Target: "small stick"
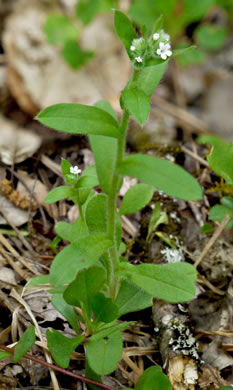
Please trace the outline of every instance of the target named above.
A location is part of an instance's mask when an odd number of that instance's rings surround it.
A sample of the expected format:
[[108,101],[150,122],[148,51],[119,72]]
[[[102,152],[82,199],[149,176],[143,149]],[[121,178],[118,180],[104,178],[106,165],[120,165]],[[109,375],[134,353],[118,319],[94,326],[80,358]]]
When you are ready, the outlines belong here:
[[0,246],[0,253],[6,258],[8,262],[11,266],[24,280],[28,281],[32,278],[28,275],[28,273],[23,270],[16,264],[15,263],[1,245]]
[[207,167],[207,168],[211,168],[210,167],[207,161],[206,161],[198,155],[190,150],[183,146],[181,146],[181,150],[185,153],[192,157],[203,165]]
[[29,270],[34,274],[36,275],[40,275],[40,273],[39,273],[32,268],[17,252],[10,244],[0,232],[0,241],[5,248],[8,249],[11,254],[16,258]]
[[188,125],[198,133],[201,134],[206,133],[210,130],[208,126],[204,121],[199,119],[185,110],[179,107],[178,107],[162,98],[157,95],[153,95],[152,99],[152,103],[156,104],[159,108],[167,113],[172,116]]
[[220,235],[229,221],[230,220],[230,216],[228,215],[226,215],[209,241],[205,247],[196,261],[195,260],[194,266],[197,267],[203,259],[209,250],[213,245]]
[[4,210],[0,207],[0,211],[6,221],[12,228],[15,232],[17,236],[23,244],[30,252],[34,254],[33,248],[31,246],[23,236],[17,227],[9,220],[7,215]]

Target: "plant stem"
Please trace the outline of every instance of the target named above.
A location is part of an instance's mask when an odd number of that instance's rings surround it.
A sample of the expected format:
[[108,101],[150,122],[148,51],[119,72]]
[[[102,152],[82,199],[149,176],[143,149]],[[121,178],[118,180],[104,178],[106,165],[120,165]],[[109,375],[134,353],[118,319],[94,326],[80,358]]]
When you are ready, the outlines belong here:
[[117,199],[118,193],[121,177],[117,172],[117,167],[121,161],[122,161],[125,149],[126,137],[128,123],[129,117],[129,113],[124,109],[120,128],[121,136],[118,140],[117,151],[117,156],[114,175],[113,174],[112,189],[108,196],[107,217],[107,230],[109,237],[113,242],[113,247],[109,251],[109,255],[108,274],[109,281],[110,295],[114,300],[118,292],[119,285],[119,281],[116,275],[116,271],[118,267],[119,263],[116,234],[116,228],[117,206]]

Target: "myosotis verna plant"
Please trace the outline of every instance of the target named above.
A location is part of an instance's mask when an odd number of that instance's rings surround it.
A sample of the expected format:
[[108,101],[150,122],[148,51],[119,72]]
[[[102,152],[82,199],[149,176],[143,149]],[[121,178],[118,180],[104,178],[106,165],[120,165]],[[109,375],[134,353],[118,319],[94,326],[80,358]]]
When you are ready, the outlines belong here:
[[[52,304],[69,322],[77,336],[69,338],[55,330],[47,330],[46,335],[49,349],[56,363],[63,367],[68,367],[72,352],[82,343],[86,353],[86,376],[101,381],[101,376],[109,374],[116,369],[116,364],[122,357],[122,340],[121,331],[127,328],[131,323],[117,321],[124,314],[143,309],[152,305],[152,296],[171,302],[188,301],[194,297],[196,273],[194,267],[184,262],[164,265],[144,264],[135,266],[128,263],[127,259],[121,256],[121,226],[120,215],[134,213],[143,208],[151,199],[155,188],[175,197],[186,200],[197,200],[202,198],[201,188],[195,179],[180,167],[166,160],[142,154],[125,155],[125,148],[128,122],[131,115],[141,126],[147,120],[150,108],[150,99],[166,68],[169,58],[172,54],[170,38],[163,30],[162,18],[158,19],[150,35],[144,27],[141,37],[138,37],[130,21],[123,13],[115,11],[115,27],[132,63],[132,75],[121,95],[122,118],[120,124],[111,106],[105,101],[98,102],[92,107],[79,104],[59,104],[46,108],[37,116],[40,122],[59,131],[88,135],[93,152],[96,164],[86,169],[82,174],[77,166],[73,167],[68,161],[62,159],[62,170],[66,185],[53,189],[45,200],[50,203],[69,197],[79,207],[80,217],[73,225],[63,222],[58,222],[55,228],[58,235],[71,243],[54,258],[49,275],[33,279],[31,285],[49,283],[52,287]],[[124,175],[135,177],[143,183],[137,184],[126,193],[118,213],[117,206],[117,199]],[[154,367],[150,372],[154,378],[166,380],[160,369]],[[103,193],[97,193],[93,188],[97,185],[101,187]],[[143,389],[143,377],[136,388]],[[17,359],[23,356],[24,350]],[[167,389],[171,388],[167,381]]]

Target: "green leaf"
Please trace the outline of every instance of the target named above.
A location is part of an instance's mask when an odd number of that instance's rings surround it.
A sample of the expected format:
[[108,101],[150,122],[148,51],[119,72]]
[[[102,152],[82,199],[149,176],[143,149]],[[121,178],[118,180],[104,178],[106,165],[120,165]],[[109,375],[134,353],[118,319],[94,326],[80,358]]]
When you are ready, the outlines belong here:
[[184,47],[179,49],[173,50],[173,56],[176,56],[186,54],[196,49],[197,47],[193,45],[192,46]]
[[61,53],[66,62],[69,64],[72,69],[76,70],[78,69],[94,56],[94,52],[92,51],[86,51],[82,50],[80,46],[78,45],[77,40],[67,40],[65,43]]
[[59,293],[52,295],[52,299],[51,301],[53,306],[57,311],[63,315],[78,335],[80,333],[80,329],[78,324],[77,317],[76,313],[73,307],[66,303],[66,302],[64,299],[62,294],[57,294]]
[[118,119],[116,113],[111,105],[108,101],[103,100],[96,102],[94,106],[103,110],[108,113],[117,121],[118,121]]
[[13,355],[9,352],[0,350],[0,361],[7,358],[12,356]]
[[63,239],[71,242],[71,233],[72,225],[69,223],[63,221],[59,221],[61,222],[56,223],[55,228],[55,230],[59,237],[61,237]]
[[40,275],[33,278],[27,283],[26,287],[31,287],[40,285],[49,284],[50,284],[50,275],[48,274],[46,275]]
[[80,307],[83,303],[85,310],[88,310],[90,302],[90,298],[97,294],[103,286],[106,279],[106,272],[104,268],[100,265],[96,265],[87,269],[83,269],[77,274],[76,278],[66,289],[63,295],[66,302],[70,305]]
[[197,142],[202,144],[203,143],[210,144],[213,146],[210,153],[207,158],[212,170],[222,177],[223,177],[227,184],[233,185],[233,163],[232,165],[233,157],[233,146],[231,142],[225,141],[219,137],[212,135],[205,135],[197,138]]
[[72,166],[70,162],[63,158],[62,159],[61,166],[62,172],[64,176],[67,175],[71,174],[70,173],[70,169]]
[[125,89],[122,93],[122,95],[123,101],[126,107],[129,112],[142,127],[147,120],[149,115],[150,109],[150,97],[145,94],[144,92],[137,88],[132,88],[130,89]]
[[128,54],[130,53],[130,47],[132,43],[133,39],[137,39],[138,37],[130,20],[125,14],[119,11],[115,11],[115,22],[114,20],[116,32],[118,36],[122,42]]
[[95,107],[78,104],[71,104],[66,103],[62,104],[58,104],[48,107],[41,111],[37,117],[38,120],[45,125],[60,131],[77,134],[89,134],[102,135],[117,138],[120,136],[120,132],[118,124],[110,114],[99,108]]
[[137,178],[145,183],[153,186],[159,190],[161,190],[171,196],[186,200],[198,200],[202,198],[202,191],[200,186],[194,178],[181,167],[169,161],[148,155],[136,154],[132,154],[124,159],[118,168],[118,172],[121,174]]
[[118,306],[114,303],[112,299],[107,297],[103,294],[99,293],[97,294],[91,298],[91,308],[94,313],[94,316],[95,322],[103,322],[108,323],[113,321],[118,318]]
[[128,13],[133,19],[135,23],[141,26],[145,24],[151,30],[155,21],[161,14],[165,16],[169,16],[173,9],[176,2],[175,0],[158,0],[154,1],[148,0],[134,0],[130,8]]
[[153,27],[151,33],[152,35],[157,32],[163,28],[164,20],[164,19],[163,15],[160,15],[156,20],[153,25]]
[[82,24],[88,25],[95,17],[99,11],[100,9],[101,4],[100,0],[94,0],[96,1],[90,0],[81,0],[77,3],[76,10],[76,16],[84,23]]
[[199,26],[198,26],[195,32],[196,42],[197,40],[198,45],[207,50],[218,50],[222,48],[226,41],[227,35],[227,28],[219,25],[207,24],[203,24]]
[[182,302],[191,300],[195,295],[195,290],[196,272],[194,267],[187,263],[175,263],[163,265],[145,264],[135,266],[125,263],[120,263],[120,267],[119,276],[129,280],[144,290],[149,294],[169,302]]
[[140,377],[138,381],[136,386],[136,390],[152,390],[150,389],[157,390],[172,390],[172,387],[170,382],[167,376],[163,373],[161,368],[158,366],[154,366],[147,368]]
[[141,184],[137,184],[129,189],[126,193],[123,199],[120,209],[119,213],[120,215],[127,214],[135,213],[140,210],[144,208],[150,201],[153,197],[154,189],[152,186],[145,184],[139,183]]
[[[93,135],[89,137],[90,141],[91,147],[93,151],[96,164],[96,168],[100,185],[103,191],[108,194],[110,193],[112,184],[112,179],[117,157],[117,141],[116,139],[103,136],[97,136]],[[117,116],[109,103],[105,101],[101,101],[97,103],[96,102],[95,106],[107,112],[117,121]]]
[[111,335],[96,341],[92,341],[92,337],[86,348],[86,353],[89,364],[93,371],[100,375],[108,375],[116,369],[116,363],[121,359],[123,347],[122,337],[119,331]]
[[58,222],[55,226],[55,230],[59,237],[72,243],[82,238],[83,237],[88,235],[88,230],[85,223],[82,218],[77,219],[72,225],[66,222],[62,221]]
[[95,334],[91,336],[92,341],[97,341],[101,339],[105,338],[118,332],[118,331],[122,331],[126,329],[131,325],[135,323],[134,321],[128,322],[116,323],[116,321],[111,322],[113,323],[109,323],[102,325],[101,326],[101,327],[94,332],[96,332]]
[[70,186],[59,186],[50,191],[48,195],[46,197],[44,201],[45,202],[51,204],[49,203],[53,203],[63,199],[69,198],[76,195],[77,194],[77,190]]
[[[98,194],[90,200],[87,205],[86,210],[86,222],[90,233],[99,232],[107,232],[107,199],[106,195],[102,194]],[[116,228],[117,232],[117,240],[118,246],[120,245],[121,241],[122,230],[120,218],[118,214],[117,215],[117,224]]]
[[212,6],[215,4],[216,0],[204,0],[206,1],[200,0],[196,0],[195,2],[191,0],[183,0],[183,14],[180,18],[179,23],[181,27],[191,23],[196,22],[203,18],[206,14],[210,8]]
[[152,306],[152,296],[144,291],[144,290],[127,280],[122,280],[120,288],[115,302],[119,309],[119,316],[121,316],[127,313],[139,311],[149,307]]
[[53,286],[58,287],[70,282],[75,279],[77,272],[84,268],[91,266],[102,254],[113,245],[112,242],[105,233],[94,233],[88,236],[87,236],[80,239],[68,246],[63,249],[55,258],[52,264],[50,272],[50,281]]
[[233,227],[233,209],[223,205],[216,205],[212,207],[209,214],[209,219],[213,221],[221,222],[225,217],[227,215],[231,216],[229,221],[225,227],[227,229]]
[[49,350],[56,363],[63,368],[67,368],[69,366],[70,358],[72,353],[77,347],[86,338],[83,336],[79,336],[75,338],[70,338],[66,337],[54,329],[51,331],[47,329],[46,334],[48,345]]
[[77,40],[79,33],[76,26],[73,24],[69,18],[63,15],[54,15],[56,14],[48,16],[48,17],[44,25],[44,32],[47,38],[49,43],[54,45],[59,44],[64,44],[67,40],[72,39]]
[[233,386],[221,386],[221,387],[217,389],[219,390],[232,390],[233,388]]
[[151,97],[159,83],[166,69],[168,63],[168,59],[159,64],[151,66],[147,66],[145,67],[139,72],[136,83],[138,89],[145,93],[145,95],[146,95]]
[[20,339],[15,348],[14,355],[14,363],[15,363],[19,362],[24,355],[25,354],[26,354],[35,342],[36,341],[35,330],[34,326],[30,326],[24,333],[22,337]]

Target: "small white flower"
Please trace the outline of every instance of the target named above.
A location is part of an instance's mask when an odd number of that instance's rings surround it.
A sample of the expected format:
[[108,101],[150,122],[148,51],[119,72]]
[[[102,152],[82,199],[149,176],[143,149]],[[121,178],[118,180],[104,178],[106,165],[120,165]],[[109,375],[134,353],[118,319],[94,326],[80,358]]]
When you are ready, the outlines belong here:
[[170,50],[171,46],[169,43],[160,42],[159,47],[159,49],[157,49],[157,54],[161,56],[160,57],[164,60],[165,60],[172,55],[172,51]]
[[159,33],[154,33],[153,36],[153,40],[157,41],[158,40],[160,36]]
[[70,173],[78,175],[80,172],[81,174],[81,169],[78,168],[78,166],[73,166],[75,167],[70,167]]
[[167,41],[170,41],[170,35],[166,33],[163,33],[163,39]]
[[130,48],[131,51],[135,51],[136,49],[137,48],[133,45],[131,45]]
[[138,63],[142,63],[142,59],[139,55],[138,57],[135,57],[135,59]]

